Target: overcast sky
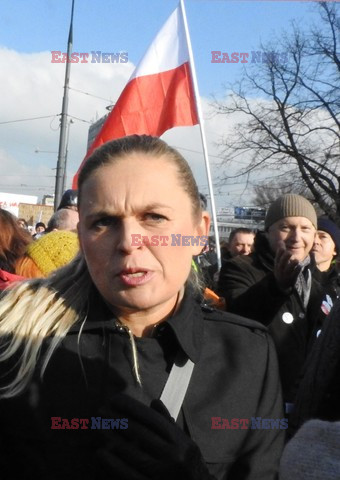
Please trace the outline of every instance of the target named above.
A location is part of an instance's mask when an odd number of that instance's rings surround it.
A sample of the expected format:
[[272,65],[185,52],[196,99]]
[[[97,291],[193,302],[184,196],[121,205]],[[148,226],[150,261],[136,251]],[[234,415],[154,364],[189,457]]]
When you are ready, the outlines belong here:
[[[0,120],[0,192],[23,193],[41,196],[54,192],[54,180],[59,138],[59,114],[61,110],[65,69],[65,64],[52,62],[52,51],[66,52],[71,4],[71,0],[2,0],[0,6],[0,79],[1,97]],[[113,53],[127,52],[128,63],[95,63],[71,64],[69,110],[74,122],[70,127],[68,162],[68,186],[86,152],[88,126],[107,112],[106,107],[116,100],[148,46],[177,4],[176,0],[75,0],[73,40],[73,52],[87,53],[97,51]],[[209,115],[208,105],[212,95],[223,96],[223,82],[235,82],[241,73],[241,64],[217,64],[211,62],[213,50],[230,53],[258,51],[261,40],[267,42],[283,29],[289,30],[291,20],[308,23],[316,18],[316,7],[312,2],[266,1],[186,0],[187,14],[197,72],[198,82],[203,104],[213,179],[219,174],[218,159],[219,151],[215,143],[230,127],[230,122]],[[173,129],[162,136],[173,145],[179,147],[191,164],[201,190],[208,192],[198,127]],[[217,190],[217,205],[222,206],[246,205],[249,201],[249,191],[245,192],[243,183],[234,183]],[[37,117],[46,117],[28,121],[19,121]]]

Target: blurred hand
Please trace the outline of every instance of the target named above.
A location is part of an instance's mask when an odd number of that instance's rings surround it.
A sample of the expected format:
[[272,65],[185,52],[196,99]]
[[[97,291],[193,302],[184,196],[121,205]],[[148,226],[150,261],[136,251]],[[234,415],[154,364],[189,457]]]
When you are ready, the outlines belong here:
[[113,397],[109,407],[100,413],[103,418],[128,418],[128,428],[124,430],[99,430],[101,448],[97,452],[97,458],[96,462],[100,470],[105,472],[109,478],[132,480],[171,480],[176,479],[197,480],[214,480],[214,477],[210,475],[197,445],[192,441],[190,437],[177,426],[164,405],[160,400],[153,401],[151,408],[124,394],[120,394]]
[[295,283],[300,272],[302,268],[300,262],[296,259],[292,253],[287,250],[285,245],[282,240],[276,253],[274,265],[274,274],[277,284],[281,290],[285,292],[289,290],[294,287]]

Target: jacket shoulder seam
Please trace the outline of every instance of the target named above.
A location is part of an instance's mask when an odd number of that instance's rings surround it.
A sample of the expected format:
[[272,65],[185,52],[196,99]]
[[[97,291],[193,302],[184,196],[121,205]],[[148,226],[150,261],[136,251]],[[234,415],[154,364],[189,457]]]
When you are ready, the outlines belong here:
[[215,322],[232,324],[243,327],[248,328],[252,330],[260,330],[264,332],[268,332],[268,328],[260,322],[228,312],[222,312],[215,310],[209,315],[203,313],[204,320]]

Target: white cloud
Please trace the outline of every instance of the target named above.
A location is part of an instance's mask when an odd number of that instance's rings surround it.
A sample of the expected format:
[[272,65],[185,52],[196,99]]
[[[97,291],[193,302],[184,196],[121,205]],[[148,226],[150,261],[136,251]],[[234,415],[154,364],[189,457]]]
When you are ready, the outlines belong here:
[[[0,88],[3,93],[0,122],[36,117],[52,116],[50,118],[14,123],[0,124],[0,161],[2,177],[0,191],[38,195],[40,198],[45,194],[54,192],[54,180],[59,140],[59,122],[62,105],[65,63],[51,63],[52,57],[51,52],[25,54],[4,48],[0,48],[0,63],[6,67],[2,71],[7,73],[0,76]],[[105,107],[111,102],[116,101],[134,69],[134,65],[130,63],[79,63],[71,64],[69,100],[69,114],[77,118],[70,127],[67,188],[69,187],[73,175],[84,157],[86,150],[89,125],[108,112]],[[173,146],[180,147],[182,153],[191,165],[201,190],[207,194],[207,182],[199,126],[172,129],[164,134],[163,138]],[[220,169],[215,166],[220,162],[214,157],[219,155],[215,142],[232,127],[230,121],[222,117],[213,117],[209,114],[208,101],[203,98],[203,108],[206,118],[205,127],[211,164],[212,176],[216,176]],[[220,197],[220,203],[230,202],[233,197]],[[86,95],[75,90],[80,90],[93,95]],[[37,148],[41,153],[34,153]],[[228,187],[231,193],[233,187]]]
[[[35,175],[37,180],[29,182],[30,185],[46,185],[44,193],[53,193],[53,181],[48,181],[48,176],[55,175],[55,168],[57,160],[57,153],[45,153],[58,151],[59,139],[59,117],[55,115],[61,114],[65,71],[65,63],[51,63],[51,52],[43,52],[31,54],[23,54],[0,47],[0,63],[5,66],[0,77],[0,88],[2,92],[2,106],[0,114],[1,173],[1,186],[7,181],[8,185],[18,184],[18,193],[22,193],[22,179],[22,175]],[[129,78],[134,67],[131,63],[123,64],[71,64],[71,73],[69,97],[69,114],[82,120],[74,119],[70,132],[68,160],[69,181],[83,158],[86,151],[89,124],[106,113],[109,100],[115,101]],[[45,116],[52,116],[44,119],[12,123],[1,123],[10,121]],[[108,101],[78,92],[72,89],[79,90],[102,97]],[[43,190],[35,191],[33,186],[29,193],[41,195]],[[39,179],[44,173],[48,175],[46,179]],[[14,191],[12,186],[4,191]],[[42,153],[34,153],[37,147]],[[4,177],[5,173],[12,177]]]

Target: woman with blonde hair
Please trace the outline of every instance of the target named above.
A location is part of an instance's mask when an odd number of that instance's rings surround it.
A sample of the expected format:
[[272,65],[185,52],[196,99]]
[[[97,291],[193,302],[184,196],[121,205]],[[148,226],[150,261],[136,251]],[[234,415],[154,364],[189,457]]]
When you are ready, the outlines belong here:
[[[191,269],[192,257],[201,251],[200,239],[208,234],[209,216],[201,208],[198,190],[189,166],[178,152],[157,138],[135,135],[106,143],[94,152],[82,169],[78,180],[79,236],[81,252],[70,264],[46,278],[27,281],[11,290],[0,303],[0,376],[1,380],[0,421],[1,470],[4,478],[71,479],[125,479],[134,480],[182,478],[188,480],[230,478],[272,480],[276,477],[279,458],[283,442],[282,404],[274,347],[264,327],[255,322],[202,306]],[[276,422],[276,428],[261,427],[261,418]]]

